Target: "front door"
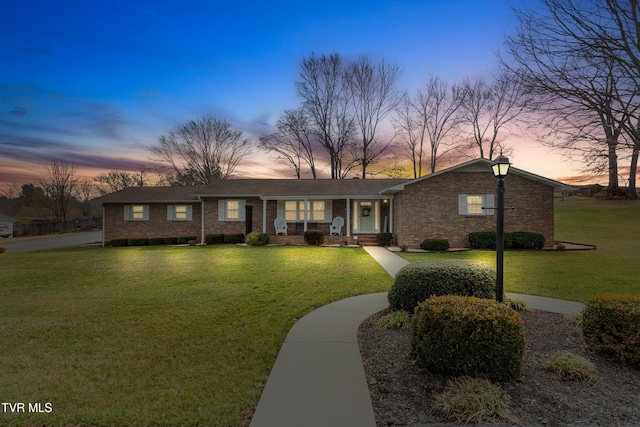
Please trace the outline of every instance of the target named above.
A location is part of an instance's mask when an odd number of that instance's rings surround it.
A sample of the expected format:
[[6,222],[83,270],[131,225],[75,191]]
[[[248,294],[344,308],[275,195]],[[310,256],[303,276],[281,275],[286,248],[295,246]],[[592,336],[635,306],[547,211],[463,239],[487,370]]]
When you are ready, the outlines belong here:
[[379,201],[375,200],[371,201],[366,200],[362,201],[356,201],[354,204],[354,217],[353,232],[355,233],[370,234],[379,232],[379,224],[378,220],[379,216]]

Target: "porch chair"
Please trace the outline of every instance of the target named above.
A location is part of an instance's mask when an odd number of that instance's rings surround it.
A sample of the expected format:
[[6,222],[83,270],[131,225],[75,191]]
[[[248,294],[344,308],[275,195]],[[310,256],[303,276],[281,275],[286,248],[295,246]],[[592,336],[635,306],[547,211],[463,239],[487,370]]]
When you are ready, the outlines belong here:
[[330,226],[330,235],[335,235],[333,234],[342,235],[341,229],[344,224],[344,219],[341,217],[335,217],[332,222]]
[[275,219],[274,224],[276,231],[276,236],[280,233],[284,234],[282,235],[287,235],[287,223],[285,219],[279,217]]

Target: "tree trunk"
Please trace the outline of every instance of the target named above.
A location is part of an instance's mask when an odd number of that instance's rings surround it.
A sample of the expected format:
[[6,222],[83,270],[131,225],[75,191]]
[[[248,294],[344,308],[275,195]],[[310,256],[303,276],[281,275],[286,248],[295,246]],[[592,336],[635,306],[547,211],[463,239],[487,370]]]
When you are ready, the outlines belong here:
[[633,151],[631,159],[629,180],[628,197],[631,199],[637,199],[638,197],[636,187],[637,165],[640,152],[640,146],[634,145]]
[[617,155],[616,150],[618,144],[617,139],[612,138],[608,138],[607,141],[608,149],[609,177],[608,188],[610,195],[615,195],[619,192],[618,175]]

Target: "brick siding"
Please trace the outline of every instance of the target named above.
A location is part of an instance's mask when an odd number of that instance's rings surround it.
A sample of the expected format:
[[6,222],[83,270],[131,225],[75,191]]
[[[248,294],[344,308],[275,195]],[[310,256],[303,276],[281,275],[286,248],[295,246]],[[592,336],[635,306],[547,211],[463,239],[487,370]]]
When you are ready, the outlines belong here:
[[[451,247],[469,247],[468,234],[472,232],[496,230],[496,215],[473,216],[458,214],[458,194],[495,194],[496,180],[491,172],[459,172],[453,171],[426,179],[406,186],[404,191],[397,194],[394,203],[394,232],[398,245],[416,249],[425,238],[448,239]],[[505,212],[505,232],[528,231],[544,234],[546,247],[553,246],[554,238],[553,187],[513,174],[505,177],[505,206],[516,208]]]

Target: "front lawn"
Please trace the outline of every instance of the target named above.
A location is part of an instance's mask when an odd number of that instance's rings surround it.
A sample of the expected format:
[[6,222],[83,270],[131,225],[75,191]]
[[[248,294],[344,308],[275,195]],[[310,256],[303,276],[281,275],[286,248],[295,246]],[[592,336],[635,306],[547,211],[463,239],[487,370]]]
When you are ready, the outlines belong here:
[[[555,228],[556,240],[597,245],[598,250],[588,251],[506,251],[504,255],[504,275],[505,291],[585,302],[598,293],[614,293],[640,296],[640,281],[638,271],[638,259],[640,252],[640,201],[617,201],[570,197],[555,202]],[[443,258],[464,258],[488,261],[495,268],[495,251],[467,251],[469,252],[436,254],[430,253],[399,253],[403,257],[411,262]]]
[[[0,346],[0,401],[25,404],[25,413],[0,412],[0,425],[183,425],[238,426],[256,405],[281,344],[294,321],[315,308],[348,296],[388,290],[391,280],[385,271],[360,248],[206,246],[200,247],[91,248],[0,255]],[[51,402],[51,412],[28,413],[29,403],[41,403],[43,412]]]

